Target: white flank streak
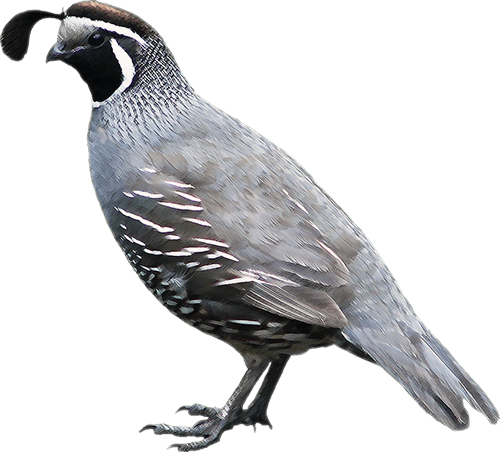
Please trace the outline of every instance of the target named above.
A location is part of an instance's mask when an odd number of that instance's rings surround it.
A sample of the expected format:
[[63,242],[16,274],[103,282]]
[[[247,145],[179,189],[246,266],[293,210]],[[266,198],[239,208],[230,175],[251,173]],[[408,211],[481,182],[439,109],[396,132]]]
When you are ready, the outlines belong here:
[[140,171],[149,173],[154,174],[158,172],[155,169],[151,168],[141,168]]
[[190,268],[195,267],[200,265],[200,263],[195,261],[196,262],[192,262],[185,264],[186,269],[187,268]]
[[156,250],[152,250],[145,248],[143,251],[148,254],[155,255],[161,255],[164,254],[160,251]]
[[211,259],[224,258],[231,260],[235,262],[239,262],[239,259],[227,253],[217,250],[214,253],[208,254],[205,256],[207,259]]
[[211,250],[207,247],[187,247],[182,249],[185,251],[192,253],[190,254],[199,253],[210,251]]
[[149,198],[155,199],[159,199],[164,197],[164,195],[157,193],[151,193],[143,191],[135,190],[134,189],[133,193],[139,196]]
[[309,215],[309,213],[305,207],[300,203],[296,200],[292,198],[287,190],[283,189],[282,191],[295,205],[305,213],[308,215]]
[[211,227],[211,224],[208,222],[204,220],[195,218],[186,218],[188,217],[182,219],[186,220],[184,221],[192,222],[192,223],[200,225],[200,226]]
[[192,185],[183,183],[182,182],[170,181],[167,180],[163,182],[165,183],[179,188],[194,188]]
[[194,310],[194,308],[190,307],[181,307],[180,310],[181,313],[185,314],[189,314],[193,312]]
[[220,251],[217,250],[214,254],[217,256],[218,256],[237,262],[239,262],[239,259],[234,256],[231,255],[227,253]]
[[249,325],[261,325],[261,322],[248,320],[233,319],[229,319],[229,322],[240,324]]
[[144,269],[144,270],[157,272],[161,272],[161,269],[158,267],[149,267],[141,265],[140,267]]
[[309,215],[309,213],[305,207],[300,203],[297,201],[292,199],[292,200],[296,206],[300,209],[305,213],[308,215]]
[[139,35],[128,28],[120,26],[115,25],[110,23],[98,20],[92,20],[88,18],[84,17],[67,16],[64,20],[64,23],[71,27],[77,27],[82,26],[91,27],[95,27],[125,36],[136,40],[139,44],[144,45],[145,43],[144,39]]
[[179,210],[194,211],[201,211],[204,209],[200,206],[190,205],[180,204],[168,202],[159,202],[159,204],[160,204],[167,207]]
[[122,83],[114,93],[109,97],[105,100],[101,102],[93,102],[92,105],[94,108],[98,108],[102,105],[106,103],[116,96],[124,92],[131,84],[134,78],[135,74],[135,68],[132,60],[128,54],[118,43],[113,37],[110,41],[111,47],[116,58],[121,68],[122,74]]
[[202,202],[201,199],[195,196],[185,193],[177,191],[175,191],[175,193],[184,198],[194,202]]
[[134,195],[131,193],[127,192],[123,192],[124,195],[130,198],[134,198]]
[[230,246],[225,243],[219,241],[208,239],[198,238],[194,238],[196,241],[210,245],[222,247],[227,248]]
[[180,240],[181,238],[180,236],[176,235],[167,235],[166,234],[165,239],[172,240]]
[[123,224],[120,224],[120,227],[125,230],[127,230],[127,226]]
[[322,242],[318,240],[317,243],[326,251],[337,260],[337,261],[346,272],[349,273],[349,271],[345,264],[335,252],[325,244]]
[[229,280],[225,280],[214,284],[214,286],[222,286],[236,284],[251,282],[253,282],[258,281],[254,278],[248,277],[238,277],[240,278],[236,278]]
[[312,228],[313,227],[316,230],[322,234],[320,229],[315,225],[315,223],[310,220],[308,220],[308,222]]
[[175,251],[162,253],[166,256],[178,257],[191,256],[191,253],[187,251],[184,250],[180,251]]
[[151,227],[161,233],[168,233],[173,232],[176,230],[170,227],[163,227],[152,222],[136,214],[126,211],[125,210],[118,207],[114,208],[123,215],[130,218],[138,221],[144,225],[150,227]]
[[145,246],[145,243],[133,237],[131,237],[127,235],[123,235],[123,237],[132,243],[135,243],[141,246]]
[[206,265],[199,267],[198,271],[206,271],[216,269],[221,267],[221,265],[219,264],[208,264],[210,265]]

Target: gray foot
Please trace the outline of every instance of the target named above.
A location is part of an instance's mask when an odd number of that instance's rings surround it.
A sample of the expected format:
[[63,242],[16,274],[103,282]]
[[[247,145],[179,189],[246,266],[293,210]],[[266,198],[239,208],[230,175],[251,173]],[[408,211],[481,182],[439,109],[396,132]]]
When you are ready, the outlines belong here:
[[178,411],[187,411],[189,415],[196,416],[203,416],[207,419],[197,422],[193,427],[173,426],[165,424],[148,424],[139,431],[151,430],[158,435],[169,434],[181,437],[193,436],[198,437],[203,437],[204,439],[194,442],[182,444],[174,444],[169,447],[177,447],[179,451],[196,451],[207,447],[218,442],[224,432],[231,429],[235,426],[241,424],[254,426],[258,423],[272,427],[266,413],[261,411],[257,405],[251,405],[247,410],[243,410],[230,416],[219,408],[212,407],[208,407],[198,404],[181,406]]
[[157,435],[169,434],[181,437],[193,436],[198,437],[203,437],[203,440],[182,444],[173,444],[169,447],[177,447],[179,451],[196,451],[207,447],[218,442],[224,431],[233,428],[226,413],[225,417],[219,408],[211,408],[196,404],[191,406],[183,406],[177,411],[186,410],[190,415],[199,416],[205,416],[207,419],[197,422],[193,427],[173,426],[165,424],[150,424],[141,429],[141,432],[147,430],[152,430]]

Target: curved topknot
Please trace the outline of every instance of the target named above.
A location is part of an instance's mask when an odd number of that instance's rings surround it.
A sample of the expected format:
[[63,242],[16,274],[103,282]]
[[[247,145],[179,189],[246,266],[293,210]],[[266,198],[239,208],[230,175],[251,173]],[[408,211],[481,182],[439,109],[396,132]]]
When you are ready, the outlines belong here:
[[45,18],[53,18],[61,20],[64,18],[64,14],[56,14],[39,10],[30,10],[18,14],[11,19],[5,26],[3,30],[0,38],[2,50],[7,56],[13,60],[18,61],[22,60],[27,53],[31,31],[36,23]]

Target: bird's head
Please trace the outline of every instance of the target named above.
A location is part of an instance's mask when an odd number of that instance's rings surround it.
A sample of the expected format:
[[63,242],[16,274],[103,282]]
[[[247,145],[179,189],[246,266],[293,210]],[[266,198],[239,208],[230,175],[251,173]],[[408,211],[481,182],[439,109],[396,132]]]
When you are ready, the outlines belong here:
[[45,18],[58,18],[61,22],[56,44],[51,48],[47,56],[47,62],[61,60],[77,70],[84,81],[88,84],[94,103],[99,105],[135,86],[139,79],[148,78],[148,74],[151,70],[151,60],[156,62],[155,67],[158,72],[165,69],[176,70],[175,62],[158,33],[142,19],[128,12],[106,4],[92,1],[76,3],[61,14],[55,14],[43,11],[26,11],[15,16],[5,27],[2,33],[1,41],[3,52],[13,60],[21,60],[27,52],[31,30],[38,21]]

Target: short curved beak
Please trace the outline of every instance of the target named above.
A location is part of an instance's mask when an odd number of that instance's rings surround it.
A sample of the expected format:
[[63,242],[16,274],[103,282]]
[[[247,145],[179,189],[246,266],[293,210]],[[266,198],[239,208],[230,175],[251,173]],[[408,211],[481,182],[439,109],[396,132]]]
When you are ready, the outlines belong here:
[[46,58],[46,63],[53,61],[63,60],[67,58],[70,54],[68,52],[64,50],[64,47],[62,43],[58,42],[50,49],[50,50]]

